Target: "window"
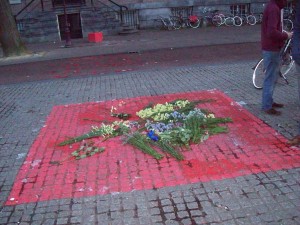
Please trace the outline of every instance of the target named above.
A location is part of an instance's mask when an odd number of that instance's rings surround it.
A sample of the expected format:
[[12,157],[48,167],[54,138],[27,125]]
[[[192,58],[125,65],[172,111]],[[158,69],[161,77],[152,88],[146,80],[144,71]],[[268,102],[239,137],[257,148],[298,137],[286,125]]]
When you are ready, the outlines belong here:
[[235,5],[231,5],[230,8],[231,14],[236,15],[245,15],[249,13],[250,11],[250,4],[233,4]]
[[12,4],[20,4],[21,2],[21,0],[9,0],[9,3]]
[[172,8],[171,11],[173,16],[183,16],[181,17],[185,18],[193,14],[193,7],[179,7],[177,8]]
[[[85,4],[85,0],[65,0],[65,4],[67,5],[74,4],[78,4],[76,5],[81,4]],[[62,6],[64,4],[64,0],[52,0],[53,4],[53,6]]]

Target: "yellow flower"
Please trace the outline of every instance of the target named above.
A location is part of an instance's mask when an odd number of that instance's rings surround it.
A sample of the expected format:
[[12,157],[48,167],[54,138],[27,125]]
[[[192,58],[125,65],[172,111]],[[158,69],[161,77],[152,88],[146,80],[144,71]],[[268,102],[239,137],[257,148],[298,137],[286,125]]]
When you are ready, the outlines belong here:
[[207,118],[215,118],[215,115],[213,114],[209,114],[208,113]]

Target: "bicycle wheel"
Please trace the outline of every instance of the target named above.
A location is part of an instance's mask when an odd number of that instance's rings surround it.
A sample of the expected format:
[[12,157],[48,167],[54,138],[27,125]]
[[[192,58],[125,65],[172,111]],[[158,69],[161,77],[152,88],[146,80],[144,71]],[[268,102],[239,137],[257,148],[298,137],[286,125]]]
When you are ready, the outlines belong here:
[[217,15],[221,17],[222,21],[221,25],[223,25],[225,22],[225,18],[226,18],[224,14],[220,13]]
[[234,25],[237,26],[241,26],[243,23],[243,21],[241,17],[237,16],[236,16],[232,19],[234,19]]
[[214,15],[212,18],[212,24],[216,26],[221,26],[223,21],[221,16],[217,15]]
[[254,87],[258,89],[262,89],[263,85],[263,84],[265,73],[264,65],[263,60],[262,58],[257,64],[254,69],[253,74],[252,80],[253,82]]
[[233,26],[234,24],[234,18],[232,17],[227,17],[225,20],[225,25],[228,26]]
[[197,19],[193,20],[194,21],[188,20],[188,26],[190,26],[192,28],[198,28],[200,25],[200,21],[197,17]]
[[177,30],[181,28],[182,28],[182,24],[180,20],[180,18],[175,17],[171,17],[173,18],[170,18],[170,22],[173,28]]
[[255,25],[257,21],[255,16],[251,15],[247,16],[247,23],[250,25]]
[[293,29],[293,22],[289,19],[284,19],[283,22],[283,30],[288,31],[292,31]]
[[288,56],[283,57],[281,68],[280,70],[283,76],[285,76],[292,68],[294,64],[294,61],[290,55],[286,55]]

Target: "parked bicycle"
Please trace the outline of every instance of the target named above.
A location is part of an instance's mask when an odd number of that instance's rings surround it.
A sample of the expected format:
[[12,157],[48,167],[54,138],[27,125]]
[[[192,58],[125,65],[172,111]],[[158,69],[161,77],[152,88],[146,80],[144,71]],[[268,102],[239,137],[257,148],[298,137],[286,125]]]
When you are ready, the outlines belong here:
[[169,16],[171,17],[165,17],[159,16],[156,20],[155,18],[155,23],[156,23],[155,27],[158,27],[156,28],[167,30],[180,29],[181,26],[178,20],[173,18],[173,17]]
[[239,26],[244,25],[251,25],[251,26],[255,25],[257,21],[255,16],[252,14],[243,14],[239,15],[236,16],[239,16],[241,18],[242,22],[243,23]]
[[256,19],[256,23],[261,24],[262,22],[263,17],[263,13],[256,13],[252,14],[254,15]]
[[[286,76],[292,68],[294,64],[294,61],[291,55],[291,39],[287,40],[284,46],[281,51],[280,56],[281,60],[280,61],[280,77],[287,83],[285,84],[289,84],[289,83]],[[254,87],[258,89],[262,89],[263,87],[263,83],[265,75],[265,71],[263,59],[260,59],[258,63],[251,69],[255,70],[253,72],[252,80]]]
[[199,27],[201,22],[198,16],[194,15],[191,15],[185,18],[181,15],[183,14],[179,14],[179,16],[173,16],[174,20],[175,20],[179,21],[176,23],[180,25],[180,28],[186,28],[188,27],[193,28],[197,28]]
[[241,26],[242,24],[242,19],[240,17],[230,14],[232,15],[225,16],[225,19],[224,24],[227,26]]
[[218,10],[212,10],[205,8],[203,10],[203,23],[206,24],[210,25],[219,26],[223,25],[225,21],[225,17],[224,14],[220,13],[220,11]]

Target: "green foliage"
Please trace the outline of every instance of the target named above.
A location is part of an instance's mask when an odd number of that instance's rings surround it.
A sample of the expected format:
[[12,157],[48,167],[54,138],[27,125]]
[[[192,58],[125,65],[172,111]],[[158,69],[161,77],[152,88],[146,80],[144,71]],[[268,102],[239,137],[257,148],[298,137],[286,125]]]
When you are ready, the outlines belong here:
[[102,136],[102,131],[98,130],[100,131],[90,131],[89,133],[78,136],[64,141],[58,144],[58,146],[63,146],[72,144],[78,142],[83,141],[83,140],[92,138]]
[[160,134],[160,138],[164,141],[168,143],[172,143],[172,145],[177,146],[184,146],[184,147],[188,146],[191,138],[192,133],[191,132],[189,129],[186,129],[182,127],[178,127],[171,130],[169,130]]
[[175,149],[175,147],[165,141],[161,140],[160,140],[156,142],[152,142],[153,145],[157,146],[163,151],[169,154],[178,160],[183,160],[184,158],[183,154],[179,151]]
[[146,136],[141,135],[139,132],[135,132],[135,133],[128,135],[127,136],[127,140],[125,140],[125,143],[127,143],[135,147],[145,153],[150,155],[156,159],[159,160],[163,158],[163,155],[160,154],[154,149],[150,146],[148,140],[144,137]]
[[191,131],[191,137],[190,139],[192,143],[196,143],[197,144],[201,141],[201,137],[205,134],[205,132],[201,127],[205,121],[204,118],[194,115],[192,116],[187,118],[184,123],[184,126],[186,129]]
[[92,142],[86,143],[88,142],[84,142],[78,149],[71,153],[72,156],[75,157],[76,160],[82,159],[95,155],[96,153],[100,153],[104,151],[106,149],[103,147],[99,148],[93,145],[95,144]]
[[[125,136],[125,143],[129,144],[159,160],[164,156],[155,150],[157,148],[170,155],[178,160],[183,160],[184,156],[179,150],[182,148],[190,148],[190,144],[198,144],[208,139],[210,135],[228,132],[228,127],[218,125],[231,122],[233,121],[229,118],[215,118],[214,114],[208,110],[196,108],[197,104],[214,101],[210,99],[194,101],[190,102],[184,99],[180,99],[162,104],[153,105],[153,103],[136,113],[140,118],[139,120],[130,122],[121,120],[115,121],[111,124],[105,124],[102,122],[101,127],[93,126],[90,132],[74,138],[59,143],[59,147],[88,139],[98,137],[103,137],[102,141],[118,136]],[[85,158],[105,150],[90,144],[84,144],[70,155],[77,160]],[[114,113],[116,109],[112,107],[111,116],[122,119],[128,119],[131,114],[123,113]],[[133,129],[132,124],[137,126]],[[146,131],[147,135],[142,133]]]

